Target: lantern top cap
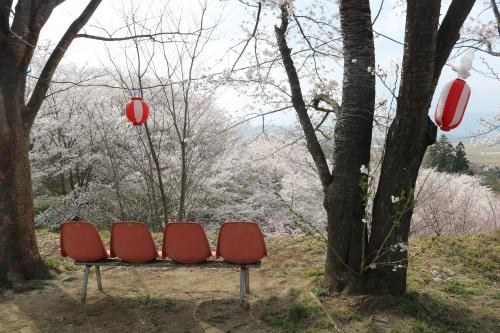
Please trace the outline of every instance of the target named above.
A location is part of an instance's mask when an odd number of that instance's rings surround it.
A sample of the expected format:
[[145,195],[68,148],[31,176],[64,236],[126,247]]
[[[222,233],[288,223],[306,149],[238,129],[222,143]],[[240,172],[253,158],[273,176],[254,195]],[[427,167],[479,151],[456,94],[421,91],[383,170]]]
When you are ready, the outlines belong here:
[[130,99],[132,100],[142,100],[142,97],[135,96]]

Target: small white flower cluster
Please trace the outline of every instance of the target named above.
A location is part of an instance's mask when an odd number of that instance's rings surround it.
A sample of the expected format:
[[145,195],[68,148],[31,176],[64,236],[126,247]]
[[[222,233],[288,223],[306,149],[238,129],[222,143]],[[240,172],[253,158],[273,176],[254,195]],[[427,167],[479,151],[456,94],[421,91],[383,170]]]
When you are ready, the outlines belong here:
[[368,221],[364,218],[362,218],[361,222],[362,220],[362,223],[366,224]]
[[407,252],[408,249],[407,244],[403,243],[404,242],[400,242],[393,245],[392,245],[391,249],[394,251]]
[[391,202],[394,204],[399,202],[400,200],[400,198],[398,197],[394,197],[396,196],[391,195]]
[[442,270],[437,266],[433,266],[430,268],[430,272],[432,276],[432,279],[437,282],[445,282],[449,281],[451,277],[455,274],[451,269],[446,270],[448,271]]
[[369,171],[367,167],[365,165],[361,165],[360,170],[361,174],[365,174],[368,175]]
[[354,58],[350,61],[355,64],[356,62],[357,64],[357,59],[355,58]]
[[227,80],[231,79],[231,74],[232,74],[230,69],[224,69],[222,74],[223,78]]
[[377,266],[376,263],[372,262],[368,267],[373,270],[376,269]]
[[404,267],[406,267],[400,264],[396,265],[394,265],[392,271],[395,271],[393,272],[397,271],[397,270],[402,268]]
[[375,71],[373,67],[369,66],[367,68],[367,72],[369,73],[373,76],[375,75]]

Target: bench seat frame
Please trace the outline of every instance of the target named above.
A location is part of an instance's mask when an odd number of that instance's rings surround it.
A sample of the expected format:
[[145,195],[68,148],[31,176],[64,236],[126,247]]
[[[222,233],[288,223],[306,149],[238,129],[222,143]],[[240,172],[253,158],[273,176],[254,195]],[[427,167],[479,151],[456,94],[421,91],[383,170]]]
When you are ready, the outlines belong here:
[[78,266],[85,266],[84,270],[82,290],[81,291],[81,302],[86,304],[88,280],[91,266],[95,266],[96,270],[96,277],[98,290],[102,291],[101,273],[100,266],[129,267],[167,268],[177,269],[175,268],[205,268],[218,269],[223,268],[240,269],[240,303],[244,304],[246,294],[250,293],[250,268],[258,268],[262,265],[260,261],[250,264],[236,264],[221,260],[208,260],[200,263],[190,264],[185,264],[179,263],[169,260],[155,260],[143,263],[133,263],[127,262],[117,259],[104,259],[106,260],[87,262],[89,261],[75,261],[74,264]]

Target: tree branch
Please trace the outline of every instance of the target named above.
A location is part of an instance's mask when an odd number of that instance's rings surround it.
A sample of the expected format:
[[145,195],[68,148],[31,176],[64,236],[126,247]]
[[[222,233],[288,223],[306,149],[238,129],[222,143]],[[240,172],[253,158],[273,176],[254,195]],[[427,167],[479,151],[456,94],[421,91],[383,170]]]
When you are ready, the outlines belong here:
[[79,17],[71,24],[53,51],[46,63],[42,71],[28,103],[27,104],[23,116],[24,127],[27,132],[29,132],[37,113],[40,108],[50,84],[50,80],[51,80],[55,71],[66,51],[77,34],[88,21],[98,7],[102,0],[90,0],[90,1]]
[[112,37],[112,34],[108,37],[97,36],[84,33],[75,35],[75,38],[84,38],[110,42],[117,41],[123,41],[136,39],[145,38],[151,39],[156,41],[154,37],[166,35],[194,35],[197,33],[195,32],[162,32],[160,33],[146,34],[130,36],[122,37]]
[[[338,114],[341,110],[341,105],[340,107],[339,103],[329,96],[325,94],[317,94],[314,98],[312,104],[315,110],[329,112],[333,112],[338,115]],[[328,104],[332,109],[330,110],[323,108],[319,107],[319,103],[322,101]]]
[[0,39],[1,39],[6,36],[9,30],[9,19],[13,0],[0,0]]
[[491,2],[492,9],[494,13],[495,18],[497,23],[497,27],[499,38],[500,36],[500,13],[498,7],[496,3],[496,0],[490,0]]
[[254,38],[259,24],[260,19],[261,9],[262,4],[259,1],[257,12],[256,19],[253,31],[246,41],[246,42],[238,57],[234,63],[232,67],[231,72],[233,72],[238,62],[242,56],[244,52],[252,38]]
[[460,36],[460,30],[464,22],[471,10],[476,0],[453,0],[449,7],[447,12],[438,30],[435,65],[434,70],[433,83],[434,88],[439,79],[442,69],[446,62],[453,48]]
[[291,55],[291,51],[287,44],[285,35],[288,27],[288,13],[285,6],[281,6],[281,27],[275,26],[275,32],[280,52],[282,56],[282,60],[288,77],[292,98],[292,103],[298,116],[299,120],[304,132],[308,149],[312,156],[318,172],[320,180],[323,186],[329,185],[332,181],[332,177],[323,151],[317,137],[313,126],[309,117],[305,103],[302,95],[300,83]]

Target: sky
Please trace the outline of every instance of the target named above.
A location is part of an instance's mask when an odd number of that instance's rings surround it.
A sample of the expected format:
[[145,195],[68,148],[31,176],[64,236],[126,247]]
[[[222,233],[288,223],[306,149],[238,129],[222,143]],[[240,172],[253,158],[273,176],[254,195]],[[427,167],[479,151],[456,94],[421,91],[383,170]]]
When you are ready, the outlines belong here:
[[[253,23],[251,12],[247,12],[239,1],[229,0],[227,1],[209,1],[208,17],[212,22],[220,18],[220,23],[214,34],[214,40],[208,45],[205,55],[207,63],[212,62],[210,66],[214,72],[230,67],[235,58],[225,52],[237,42],[247,37],[240,25],[251,28]],[[473,71],[472,76],[466,80],[472,91],[466,112],[460,127],[448,134],[454,140],[466,138],[479,126],[479,118],[500,112],[500,82],[487,78]],[[101,41],[78,38],[72,44],[65,57],[63,62],[97,67],[110,65],[106,48]],[[139,2],[118,0],[104,0],[84,30],[93,34],[99,34],[99,26],[111,31],[121,26],[123,7],[133,8]],[[40,40],[51,40],[55,43],[73,20],[81,11],[88,1],[68,0],[55,9],[51,17],[41,33]],[[404,15],[404,0],[386,0],[380,16],[374,26],[374,30],[402,42],[404,37],[405,13]],[[403,49],[401,45],[382,37],[377,37],[375,43],[377,64],[384,68],[390,68],[393,63],[401,63]],[[198,0],[172,0],[168,2],[174,13],[180,17],[183,23],[191,21],[198,7]],[[252,101],[230,89],[219,90],[218,103],[231,112]],[[447,66],[443,69],[429,113],[432,119],[436,103],[443,85],[457,77],[455,73]],[[266,121],[270,124],[289,126],[296,122],[293,110],[268,117]],[[473,68],[484,71],[483,58],[496,70],[500,69],[500,59],[477,53]],[[120,42],[107,42],[107,47],[112,50],[116,61],[120,63]],[[277,18],[271,15],[263,17],[262,29],[271,29],[273,24],[278,23]],[[330,74],[332,79],[342,82],[342,66],[332,65],[336,69]],[[166,1],[147,2],[149,12],[154,14],[157,6],[162,6]],[[379,81],[377,85],[377,95],[388,93]],[[380,0],[372,2],[372,14],[379,10]],[[470,16],[474,18],[480,14],[480,6],[476,5]],[[315,1],[296,1],[296,7],[303,7]],[[443,1],[441,12],[443,16],[450,1]],[[337,6],[327,4],[326,11],[335,11]],[[490,14],[482,12],[481,17],[489,19]],[[453,61],[458,63],[459,59]]]

